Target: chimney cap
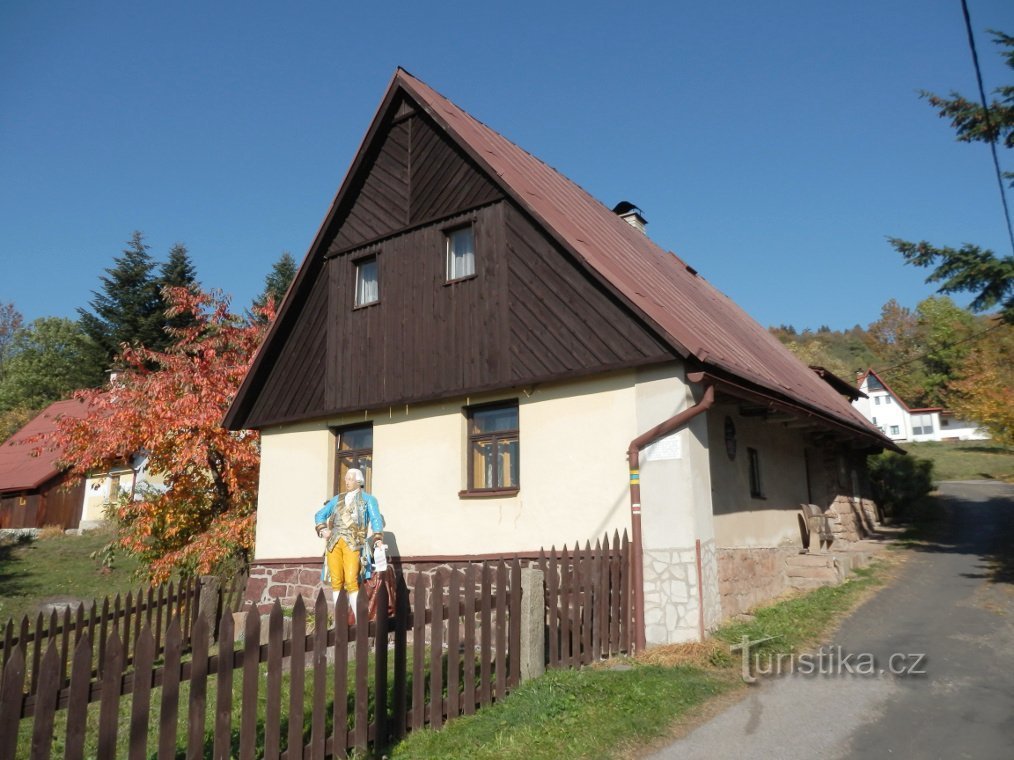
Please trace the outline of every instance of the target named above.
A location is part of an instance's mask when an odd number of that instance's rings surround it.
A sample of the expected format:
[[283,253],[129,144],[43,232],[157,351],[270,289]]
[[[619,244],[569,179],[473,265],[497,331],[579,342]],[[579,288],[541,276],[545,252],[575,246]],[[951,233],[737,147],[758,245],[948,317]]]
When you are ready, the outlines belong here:
[[613,212],[633,227],[644,233],[647,222],[640,209],[632,203],[624,200],[620,202],[613,208]]
[[626,200],[622,200],[614,206],[612,210],[616,215],[623,216],[628,214],[631,212],[635,212],[644,219],[641,209],[634,204]]

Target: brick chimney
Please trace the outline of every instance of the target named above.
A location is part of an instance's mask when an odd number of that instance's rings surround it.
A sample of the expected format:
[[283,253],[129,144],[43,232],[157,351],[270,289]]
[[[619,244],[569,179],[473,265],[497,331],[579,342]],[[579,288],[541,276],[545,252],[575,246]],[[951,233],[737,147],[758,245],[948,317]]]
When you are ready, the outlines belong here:
[[647,221],[643,216],[641,210],[635,205],[627,201],[621,201],[613,208],[613,212],[629,224],[646,235],[646,229]]

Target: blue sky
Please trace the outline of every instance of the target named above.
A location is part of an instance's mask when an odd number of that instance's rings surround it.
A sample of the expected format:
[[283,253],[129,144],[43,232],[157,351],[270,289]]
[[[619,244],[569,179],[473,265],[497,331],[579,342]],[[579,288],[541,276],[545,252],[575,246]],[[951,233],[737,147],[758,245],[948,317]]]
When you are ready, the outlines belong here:
[[[204,286],[223,289],[240,309],[263,289],[264,278],[284,249],[301,262],[398,64],[483,121],[571,178],[609,206],[624,198],[642,207],[655,242],[677,252],[763,324],[842,328],[874,321],[892,296],[909,307],[933,292],[924,271],[905,266],[884,239],[891,235],[949,245],[974,242],[1004,254],[1011,253],[987,146],[957,144],[950,129],[917,94],[918,89],[975,95],[975,81],[958,0],[891,0],[658,3],[551,2],[465,3],[232,2],[116,3],[7,2],[0,5],[0,302],[12,301],[27,318],[76,315],[135,229],[141,230],[160,261],[176,241],[187,245]],[[985,29],[1014,30],[1014,4],[1007,0],[968,0],[988,90],[1012,80]]]

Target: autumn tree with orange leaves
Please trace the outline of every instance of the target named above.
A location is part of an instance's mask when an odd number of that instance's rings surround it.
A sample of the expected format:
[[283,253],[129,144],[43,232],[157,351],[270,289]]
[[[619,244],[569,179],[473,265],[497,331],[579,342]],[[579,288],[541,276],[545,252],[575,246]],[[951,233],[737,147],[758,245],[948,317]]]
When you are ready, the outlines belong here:
[[1014,327],[997,319],[991,329],[978,340],[960,370],[958,379],[951,383],[951,399],[954,410],[963,418],[978,421],[997,443],[1010,447],[1014,446]]
[[253,544],[259,456],[259,434],[253,431],[228,431],[220,424],[273,317],[273,306],[267,305],[265,321],[245,320],[229,311],[229,300],[220,293],[194,293],[182,288],[167,289],[168,317],[193,315],[188,327],[170,329],[175,341],[164,352],[123,345],[117,361],[121,369],[108,388],[82,391],[75,394],[92,408],[84,419],[62,419],[53,441],[63,449],[66,462],[78,474],[102,472],[128,461],[140,452],[147,453],[147,471],[164,480],[164,489],[151,489],[113,503],[111,510],[117,525],[117,545],[140,559],[151,582],[163,582],[175,574],[183,576],[215,572],[247,557]]

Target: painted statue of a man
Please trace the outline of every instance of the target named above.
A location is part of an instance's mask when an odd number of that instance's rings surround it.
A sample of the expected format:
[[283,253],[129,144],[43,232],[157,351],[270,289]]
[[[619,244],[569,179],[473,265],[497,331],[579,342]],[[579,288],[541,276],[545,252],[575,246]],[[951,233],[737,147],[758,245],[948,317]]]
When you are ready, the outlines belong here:
[[347,591],[351,608],[355,614],[360,575],[367,579],[371,577],[373,570],[373,551],[383,545],[384,522],[376,498],[364,490],[365,478],[359,469],[348,469],[344,479],[345,491],[330,498],[314,516],[317,535],[325,539],[324,565],[322,571],[322,582],[330,581],[334,600],[342,587]]

